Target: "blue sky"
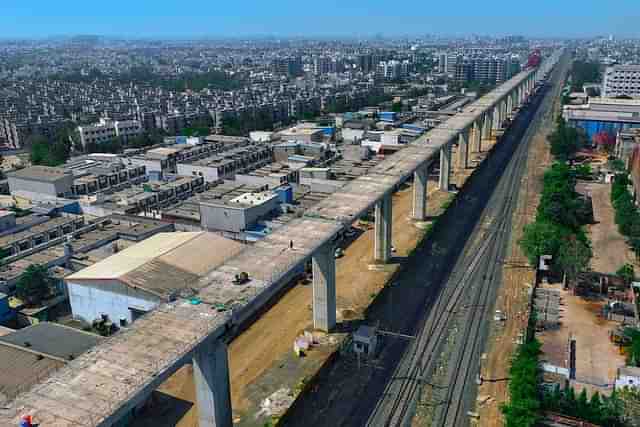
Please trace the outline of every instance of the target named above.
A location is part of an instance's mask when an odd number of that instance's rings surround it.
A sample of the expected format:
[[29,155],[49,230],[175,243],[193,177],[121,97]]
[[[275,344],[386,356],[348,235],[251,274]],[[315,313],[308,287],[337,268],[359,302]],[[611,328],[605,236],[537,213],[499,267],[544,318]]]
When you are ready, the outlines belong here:
[[477,34],[518,34],[548,36],[579,36],[605,34],[640,37],[640,0],[438,0],[200,0],[169,1],[165,0],[0,0],[0,37],[43,37],[51,35],[92,34],[151,37],[158,36],[239,36],[261,34],[308,36],[353,35],[369,35],[379,33],[386,35],[417,34],[433,33],[450,35]]

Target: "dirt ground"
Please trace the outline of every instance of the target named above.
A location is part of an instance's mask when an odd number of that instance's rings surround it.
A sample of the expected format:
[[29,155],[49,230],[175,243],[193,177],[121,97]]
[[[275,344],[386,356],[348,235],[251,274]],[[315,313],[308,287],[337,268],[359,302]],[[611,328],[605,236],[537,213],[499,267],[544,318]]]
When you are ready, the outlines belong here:
[[[522,235],[523,227],[534,219],[542,188],[542,178],[545,170],[553,162],[547,143],[547,136],[551,129],[542,127],[533,139],[529,150],[526,173],[523,179],[521,192],[518,199],[518,204],[513,223],[513,232],[502,275],[502,286],[498,293],[495,308],[505,314],[507,320],[501,323],[495,322],[490,326],[490,338],[487,351],[482,355],[481,374],[484,382],[479,386],[476,410],[479,416],[476,424],[481,427],[500,427],[504,425],[500,406],[508,400],[508,373],[511,359],[520,339],[524,334],[528,320],[528,293],[535,281],[535,271],[530,266],[525,256],[517,243]],[[554,118],[558,111],[559,103],[555,104]]]
[[[231,394],[235,423],[245,424],[250,412],[258,406],[255,394],[250,391],[257,383],[283,363],[292,352],[293,341],[303,330],[312,328],[312,286],[298,283],[229,345],[229,355]],[[417,244],[423,232],[410,217],[412,208],[412,186],[406,186],[393,195],[393,220],[392,243],[396,249],[392,261],[382,269],[370,269],[373,259],[373,227],[361,228],[362,234],[345,248],[345,256],[337,260],[336,279],[338,321],[360,319],[374,297],[383,287],[399,266],[401,262]],[[177,398],[170,401],[181,414],[168,416],[169,409],[156,409],[134,425],[138,427],[169,425],[181,427],[197,427],[197,411],[191,366],[184,366],[157,390],[165,397],[170,396]],[[427,213],[430,218],[442,213],[442,206],[452,197],[452,193],[443,192],[437,189],[437,175],[429,176]],[[465,170],[454,169],[451,182],[460,187],[473,170],[469,168]],[[483,141],[483,151],[487,151],[494,145],[495,141]],[[485,155],[471,152],[469,160],[480,159]],[[330,354],[324,354],[315,359],[326,358]],[[177,419],[171,424],[165,423],[170,419]],[[317,359],[318,368],[322,361]],[[454,151],[452,158],[457,158]]]
[[481,374],[484,380],[478,389],[478,406],[477,411],[480,416],[478,425],[484,427],[498,427],[503,425],[500,405],[508,400],[507,379],[511,356],[517,345],[517,341],[526,328],[528,316],[528,290],[535,282],[535,273],[516,242],[521,238],[523,226],[534,218],[541,188],[541,179],[545,169],[551,162],[546,142],[546,136],[540,133],[534,137],[529,152],[526,175],[523,181],[523,188],[519,197],[510,247],[503,271],[502,280],[503,284],[499,292],[495,307],[506,315],[506,321],[501,324],[495,323],[491,326],[490,340],[487,351],[482,357]]
[[617,369],[625,364],[625,357],[620,354],[616,346],[609,341],[609,330],[614,329],[618,324],[613,321],[608,321],[599,316],[605,302],[601,299],[587,299],[563,290],[561,284],[543,285],[560,291],[562,301],[561,310],[561,327],[554,330],[550,329],[536,335],[542,344],[543,360],[556,366],[566,367],[567,351],[567,345],[570,335],[576,339],[576,381],[572,381],[578,392],[585,386],[589,392],[598,391],[602,394],[608,394],[612,391]]
[[591,261],[592,271],[609,274],[614,274],[624,263],[635,264],[635,258],[626,242],[626,239],[619,232],[615,223],[615,212],[610,200],[611,185],[604,183],[589,183],[584,186],[588,193],[591,194],[593,206],[595,224],[589,226],[589,232],[593,247],[593,257]]
[[[625,364],[625,357],[620,355],[616,346],[610,342],[608,336],[609,330],[613,329],[619,324],[599,317],[604,303],[604,299],[586,299],[561,290],[563,300],[562,327],[557,330],[549,330],[537,335],[543,344],[544,356],[550,363],[561,366],[566,366],[566,347],[569,336],[573,335],[576,340],[576,381],[571,381],[578,391],[585,387],[591,392],[598,391],[606,394],[611,392],[617,369]],[[602,183],[588,183],[582,185],[584,191],[592,197],[595,224],[589,226],[589,235],[593,245],[592,271],[601,273],[612,274],[625,263],[634,264],[635,260],[624,238],[619,232],[614,220],[615,213],[610,201],[611,184]]]

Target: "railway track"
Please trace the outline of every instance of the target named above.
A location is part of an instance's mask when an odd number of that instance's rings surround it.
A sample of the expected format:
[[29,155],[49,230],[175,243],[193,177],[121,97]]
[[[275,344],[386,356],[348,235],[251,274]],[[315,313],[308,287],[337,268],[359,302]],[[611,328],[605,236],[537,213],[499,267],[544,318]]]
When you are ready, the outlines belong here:
[[[527,126],[519,144],[514,135],[507,135],[503,143],[517,144],[510,160],[502,159],[506,165],[487,206],[476,228],[450,276],[448,282],[435,302],[411,347],[404,355],[382,397],[368,419],[367,426],[410,426],[424,387],[431,387],[437,397],[433,403],[436,407],[433,425],[449,427],[466,424],[466,409],[469,405],[468,390],[478,369],[479,356],[485,341],[487,316],[491,314],[494,296],[497,290],[504,256],[510,236],[511,221],[517,202],[518,189],[525,169],[529,143],[543,119],[548,118],[547,111],[551,102],[558,96],[558,76],[563,73],[557,71],[551,78],[552,93],[545,96],[544,90],[539,96],[543,98],[536,107],[520,118],[520,126]],[[441,388],[432,382],[443,347],[450,338],[456,325],[460,326],[449,366],[447,385]]]

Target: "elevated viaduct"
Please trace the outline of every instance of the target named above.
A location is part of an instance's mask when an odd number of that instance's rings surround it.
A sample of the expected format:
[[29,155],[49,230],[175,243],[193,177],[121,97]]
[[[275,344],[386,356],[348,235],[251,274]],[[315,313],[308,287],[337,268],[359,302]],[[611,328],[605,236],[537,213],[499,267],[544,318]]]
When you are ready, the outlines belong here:
[[[336,235],[371,210],[375,209],[375,234],[374,257],[377,263],[386,263],[391,257],[391,237],[392,194],[409,178],[414,177],[413,216],[416,221],[425,221],[428,169],[437,157],[440,162],[439,187],[449,191],[452,162],[452,146],[456,143],[458,166],[467,166],[470,144],[476,149],[499,128],[513,111],[527,101],[537,82],[545,78],[560,57],[560,50],[546,59],[538,68],[525,70],[494,90],[465,107],[462,111],[370,170],[368,174],[352,181],[305,213],[209,273],[198,286],[198,302],[181,298],[161,306],[139,319],[129,327],[68,364],[47,379],[21,394],[0,410],[0,426],[17,426],[21,414],[30,414],[41,427],[98,426],[103,427],[124,425],[136,407],[144,403],[153,390],[186,363],[193,363],[199,414],[199,426],[204,427],[228,427],[232,425],[227,354],[227,344],[237,326],[250,320],[287,285],[310,259],[313,265],[313,323],[316,328],[329,331],[336,326],[336,272],[332,241]],[[237,276],[242,272],[248,273],[249,281],[238,285]],[[220,311],[221,304],[232,309]]]

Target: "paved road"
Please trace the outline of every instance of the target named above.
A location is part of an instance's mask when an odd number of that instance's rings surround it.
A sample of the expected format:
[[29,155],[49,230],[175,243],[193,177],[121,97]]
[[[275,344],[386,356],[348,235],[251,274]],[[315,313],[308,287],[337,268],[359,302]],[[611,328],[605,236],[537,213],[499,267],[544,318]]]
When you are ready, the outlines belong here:
[[[437,386],[438,399],[445,404],[438,404],[438,419],[449,420],[446,425],[458,425],[473,399],[467,385],[474,382],[478,356],[484,343],[483,332],[486,317],[493,309],[493,295],[499,284],[500,260],[503,256],[509,237],[511,217],[521,176],[524,171],[528,141],[541,116],[535,114],[535,107],[523,111],[499,148],[495,150],[456,200],[456,204],[449,214],[439,220],[438,225],[426,245],[418,250],[389,289],[378,298],[371,307],[367,320],[402,334],[417,336],[412,340],[384,337],[381,353],[376,360],[359,365],[346,354],[322,376],[315,392],[302,398],[291,411],[284,425],[347,426],[382,426],[409,425],[424,384],[434,371],[438,355],[444,351],[443,344],[456,324],[461,325],[456,333],[465,347],[455,349],[449,358],[447,382]],[[545,99],[542,106],[548,108],[549,101]],[[522,138],[527,128],[532,129]]]

